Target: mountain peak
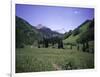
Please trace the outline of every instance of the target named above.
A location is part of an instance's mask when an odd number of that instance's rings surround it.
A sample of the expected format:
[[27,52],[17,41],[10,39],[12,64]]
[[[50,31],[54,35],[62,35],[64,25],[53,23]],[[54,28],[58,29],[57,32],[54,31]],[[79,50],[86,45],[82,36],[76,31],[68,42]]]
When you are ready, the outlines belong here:
[[41,24],[39,24],[35,27],[38,29],[41,29],[46,27]]

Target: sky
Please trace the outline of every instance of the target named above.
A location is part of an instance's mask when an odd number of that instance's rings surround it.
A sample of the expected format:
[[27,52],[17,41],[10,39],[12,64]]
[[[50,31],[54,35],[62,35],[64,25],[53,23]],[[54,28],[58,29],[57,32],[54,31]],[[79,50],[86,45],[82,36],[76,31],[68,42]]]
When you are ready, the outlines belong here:
[[83,8],[73,7],[69,7],[53,6],[49,6],[45,5],[47,6],[41,5],[36,5],[20,4],[16,4],[16,16],[18,16],[22,18],[28,22],[33,26],[37,26],[38,24],[42,24],[42,25],[47,27],[51,29],[52,30],[57,31],[61,33],[68,32],[66,31],[72,30],[76,28],[80,25],[85,21],[88,20],[92,20],[94,17],[94,9],[92,8]]

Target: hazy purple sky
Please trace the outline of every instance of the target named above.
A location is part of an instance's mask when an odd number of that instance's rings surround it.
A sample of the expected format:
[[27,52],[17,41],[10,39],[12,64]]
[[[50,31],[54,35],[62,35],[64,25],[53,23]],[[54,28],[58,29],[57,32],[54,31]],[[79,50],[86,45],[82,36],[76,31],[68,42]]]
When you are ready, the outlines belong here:
[[36,5],[30,5],[20,4],[16,4],[16,16],[18,16],[24,19],[30,23],[31,25],[36,26],[39,24],[43,24],[42,25],[47,27],[53,30],[60,30],[60,29],[62,30],[58,32],[65,33],[63,32],[67,31],[71,30],[75,28],[81,24],[86,20],[89,19],[93,19],[94,17],[94,9],[92,8],[81,8],[65,7],[50,6]]

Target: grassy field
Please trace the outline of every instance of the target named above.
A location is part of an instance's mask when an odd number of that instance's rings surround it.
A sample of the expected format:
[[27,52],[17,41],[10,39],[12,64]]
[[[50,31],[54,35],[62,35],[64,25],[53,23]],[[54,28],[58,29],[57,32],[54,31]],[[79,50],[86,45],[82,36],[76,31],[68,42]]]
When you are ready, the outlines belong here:
[[76,48],[70,49],[65,49],[49,48],[40,48],[27,46],[24,48],[17,48],[16,51],[16,71],[17,73],[26,72],[32,72],[47,71],[63,70],[79,69],[89,69],[94,68],[94,54],[80,51],[79,50],[78,52]]

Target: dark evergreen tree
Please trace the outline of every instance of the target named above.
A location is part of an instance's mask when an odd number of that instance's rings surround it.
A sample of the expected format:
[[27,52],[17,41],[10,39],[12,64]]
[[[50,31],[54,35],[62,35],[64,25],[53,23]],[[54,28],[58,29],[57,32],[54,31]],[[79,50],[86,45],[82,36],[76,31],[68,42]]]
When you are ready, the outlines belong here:
[[76,28],[73,32],[73,36],[75,36],[79,34],[80,32],[78,28]]
[[83,51],[85,52],[86,48],[85,50],[85,43],[83,43],[82,50]]
[[58,48],[63,48],[63,43],[62,39],[58,39]]
[[64,39],[68,38],[72,33],[72,30],[69,30],[69,32],[66,32],[64,35]]
[[45,37],[43,41],[44,43],[44,47],[47,48],[48,48],[48,39],[46,38]]
[[72,49],[72,44],[70,44],[70,49]]
[[40,41],[38,39],[38,48],[40,48]]
[[86,52],[89,52],[89,45],[87,41],[86,44]]
[[77,50],[79,50],[79,43],[77,46]]
[[63,46],[63,41],[61,39],[61,48],[65,48]]

